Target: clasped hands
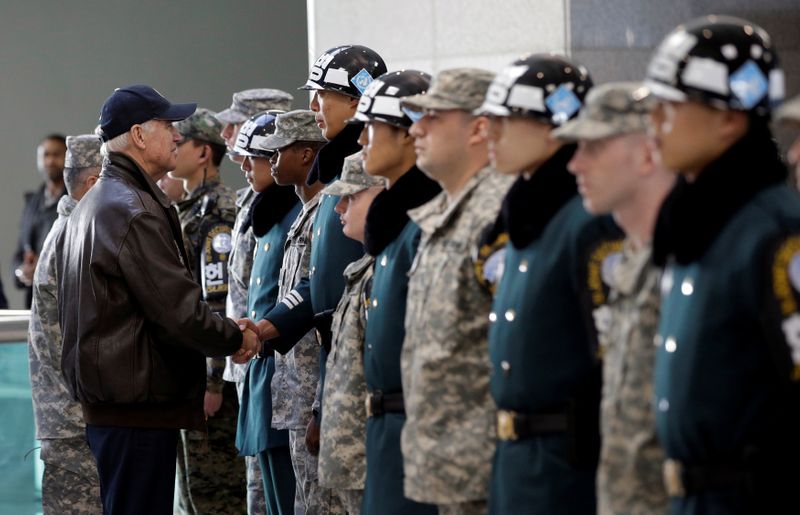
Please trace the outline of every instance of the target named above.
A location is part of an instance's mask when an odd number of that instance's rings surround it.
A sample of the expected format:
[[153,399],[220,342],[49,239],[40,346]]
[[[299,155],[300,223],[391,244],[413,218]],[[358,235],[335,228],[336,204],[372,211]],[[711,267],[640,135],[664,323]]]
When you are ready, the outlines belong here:
[[248,318],[243,318],[236,321],[243,333],[243,338],[242,347],[235,353],[231,357],[233,362],[239,364],[243,364],[253,358],[257,353],[261,352],[262,342],[279,336],[279,332],[272,323],[267,320],[262,320],[255,322]]

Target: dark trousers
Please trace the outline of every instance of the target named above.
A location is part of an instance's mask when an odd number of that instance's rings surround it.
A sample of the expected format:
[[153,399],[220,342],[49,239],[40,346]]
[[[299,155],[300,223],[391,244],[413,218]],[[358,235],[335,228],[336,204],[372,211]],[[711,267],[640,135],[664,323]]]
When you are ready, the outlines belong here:
[[88,443],[97,464],[104,514],[109,515],[147,514],[152,515],[172,515],[175,478],[176,450],[178,430],[172,429],[150,429],[86,425],[86,432]]
[[281,447],[269,448],[261,452],[257,456],[261,470],[267,508],[269,515],[290,515],[294,514],[295,488],[296,482],[289,447]]

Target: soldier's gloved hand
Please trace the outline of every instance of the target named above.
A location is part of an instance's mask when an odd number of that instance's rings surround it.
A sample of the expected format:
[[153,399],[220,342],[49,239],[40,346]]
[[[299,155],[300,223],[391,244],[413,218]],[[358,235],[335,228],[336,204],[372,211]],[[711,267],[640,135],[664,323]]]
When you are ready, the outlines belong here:
[[320,429],[314,416],[312,416],[308,424],[305,439],[305,443],[309,453],[313,456],[318,456],[319,452],[320,436]]
[[204,399],[204,410],[206,419],[213,417],[216,413],[221,407],[223,401],[223,397],[222,393],[215,393],[206,391]]
[[316,329],[320,345],[329,353],[331,349],[332,339],[332,334],[331,327],[334,310],[332,309],[319,313],[314,316],[314,325]]

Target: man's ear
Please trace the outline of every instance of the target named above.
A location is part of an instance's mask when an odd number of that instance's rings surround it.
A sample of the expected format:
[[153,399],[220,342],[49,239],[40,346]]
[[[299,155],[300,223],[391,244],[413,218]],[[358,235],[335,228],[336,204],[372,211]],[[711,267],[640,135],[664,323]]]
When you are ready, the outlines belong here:
[[476,116],[470,123],[470,128],[467,143],[471,145],[486,143],[489,132],[489,119],[484,116]]
[[205,143],[201,143],[201,150],[200,154],[198,158],[201,163],[206,163],[210,161],[213,154],[211,150],[210,145]]
[[749,127],[749,115],[743,112],[732,110],[724,110],[719,113],[720,134],[724,140],[732,142],[736,141],[742,137],[747,131]]
[[129,141],[133,146],[139,150],[146,150],[146,143],[144,135],[145,134],[145,130],[142,125],[136,124],[131,127],[129,131]]

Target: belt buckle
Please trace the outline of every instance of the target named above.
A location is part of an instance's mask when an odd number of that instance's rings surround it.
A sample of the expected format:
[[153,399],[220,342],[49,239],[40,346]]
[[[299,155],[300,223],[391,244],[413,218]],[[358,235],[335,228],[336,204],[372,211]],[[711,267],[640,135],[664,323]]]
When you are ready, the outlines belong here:
[[368,392],[366,395],[364,404],[365,404],[367,418],[373,417],[372,410],[371,393]]
[[686,497],[686,490],[683,481],[683,464],[678,460],[670,459],[666,459],[663,464],[663,480],[668,496],[673,497]]
[[514,422],[516,414],[514,411],[498,410],[497,415],[497,435],[500,440],[513,441],[520,439],[515,429]]

